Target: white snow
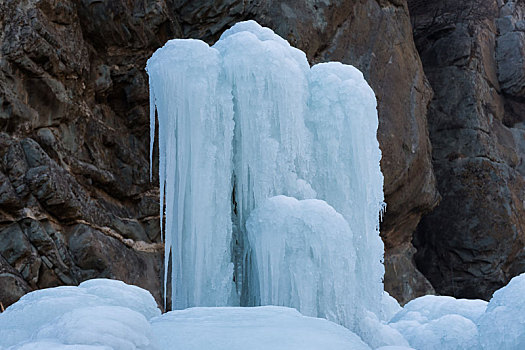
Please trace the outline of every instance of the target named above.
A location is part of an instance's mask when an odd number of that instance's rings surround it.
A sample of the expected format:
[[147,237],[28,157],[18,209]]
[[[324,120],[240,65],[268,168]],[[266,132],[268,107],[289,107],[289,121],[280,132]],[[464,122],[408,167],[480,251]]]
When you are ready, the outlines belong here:
[[410,302],[387,324],[377,319],[375,313],[369,312],[361,324],[368,331],[359,336],[347,329],[325,319],[304,316],[294,309],[275,306],[253,307],[226,307],[194,308],[174,311],[161,315],[152,296],[145,290],[117,281],[99,279],[85,282],[78,287],[59,287],[36,291],[28,294],[0,314],[0,349],[7,350],[57,349],[62,350],[123,350],[134,349],[169,350],[175,347],[187,350],[231,350],[242,349],[265,350],[353,349],[408,350],[446,349],[522,350],[525,331],[524,313],[525,274],[514,278],[506,287],[497,291],[485,311],[486,302],[476,300],[458,300],[448,297],[423,297]]
[[396,314],[402,310],[402,308],[399,304],[396,299],[391,296],[390,296],[388,292],[384,291],[383,294],[381,301],[381,306],[380,319],[387,322],[391,320]]
[[78,287],[58,287],[29,293],[0,315],[0,349],[19,350],[52,349],[69,350],[167,350],[175,348],[189,350],[234,350],[238,349],[267,350],[351,349],[360,350],[370,349],[359,337],[343,327],[323,319],[306,317],[293,309],[273,306],[252,308],[229,307],[225,308],[193,308],[166,313],[161,316],[152,296],[145,290],[116,281],[98,279],[89,281]]
[[478,319],[478,324],[480,335],[480,342],[484,349],[517,349],[525,349],[525,274],[521,274],[510,281],[507,286],[495,292],[492,298],[488,304],[486,312]]
[[260,307],[195,308],[170,312],[152,321],[152,327],[162,349],[170,349],[175,343],[179,349],[192,350],[292,350],[318,350],[322,349],[339,350],[363,350],[371,349],[354,334],[345,328],[323,319],[305,317],[294,309],[272,306]]
[[478,330],[475,323],[485,311],[488,302],[480,300],[457,299],[445,296],[428,296],[418,298],[407,303],[404,308],[391,319],[389,325],[397,330],[409,341],[410,345],[418,349],[479,349]]
[[[49,342],[65,345],[104,346],[108,349],[156,349],[155,342],[152,337],[148,320],[161,314],[155,301],[149,292],[138,287],[128,285],[120,281],[100,279],[83,282],[77,287],[59,287],[35,291],[25,295],[16,303],[7,308],[0,316],[0,345],[8,348],[27,343],[22,349],[45,348]],[[46,349],[59,348],[54,346]]]

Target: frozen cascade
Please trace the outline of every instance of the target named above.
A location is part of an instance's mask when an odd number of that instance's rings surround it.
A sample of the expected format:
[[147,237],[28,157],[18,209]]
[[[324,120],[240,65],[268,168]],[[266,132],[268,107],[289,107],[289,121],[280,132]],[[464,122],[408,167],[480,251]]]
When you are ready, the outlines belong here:
[[301,200],[284,196],[276,196],[264,201],[262,205],[253,211],[247,223],[248,240],[254,252],[257,278],[251,288],[261,298],[257,301],[262,305],[276,305],[296,308],[304,315],[324,318],[350,327],[358,304],[355,298],[358,285],[355,280],[355,250],[352,244],[352,231],[344,218],[325,202],[317,199]]
[[[376,136],[378,122],[374,94],[358,70],[350,66],[334,63],[316,65],[310,69],[305,54],[269,30],[250,20],[239,23],[225,32],[213,47],[196,40],[171,40],[148,61],[152,99],[151,118],[155,118],[155,104],[158,114],[161,199],[165,196],[166,218],[165,233],[166,257],[171,250],[173,307],[178,309],[193,306],[280,304],[295,307],[309,315],[326,317],[352,329],[359,328],[356,319],[370,310],[380,318],[383,289],[382,242],[378,233],[379,217],[383,202],[383,179],[379,165],[381,155]],[[260,274],[271,269],[260,256],[258,243],[273,239],[279,242],[294,235],[285,218],[277,221],[279,211],[262,216],[272,228],[269,236],[248,241],[247,222],[253,212],[265,206],[268,198],[287,195],[290,201],[317,199],[323,209],[317,215],[317,225],[310,226],[305,218],[310,233],[300,243],[304,251],[316,251],[322,262],[315,278],[305,269],[302,282],[324,285],[313,295],[306,285],[293,285],[290,275],[280,275],[279,269],[260,280]],[[285,248],[279,262],[283,267],[294,259],[305,259],[303,263],[311,263],[311,257],[299,255],[290,259]],[[327,263],[327,254],[346,255],[346,264]],[[266,234],[253,218],[251,234]],[[292,214],[299,218],[306,204],[298,204]],[[330,300],[343,300],[341,305],[330,305]],[[279,302],[264,295],[281,295]],[[297,282],[302,278],[300,274],[294,277]],[[300,306],[308,305],[308,311]]]
[[241,262],[251,258],[243,255],[246,250],[244,236],[245,224],[250,212],[266,198],[280,194],[303,198],[314,198],[315,194],[309,185],[298,177],[298,169],[309,156],[310,145],[308,132],[304,124],[304,116],[307,110],[309,65],[303,52],[290,46],[286,41],[273,33],[270,29],[261,27],[254,22],[241,22],[225,32],[215,46],[223,57],[223,67],[227,81],[231,87],[234,106],[235,133],[233,141],[234,147],[234,160],[235,196],[237,207],[237,214],[234,220],[237,231],[233,233],[240,246],[234,259],[237,263],[236,279],[241,295],[241,305],[254,305],[253,298],[247,287],[245,280],[250,278],[249,265]]
[[358,69],[336,62],[313,65],[309,75],[310,89],[309,111],[306,115],[306,125],[313,135],[313,161],[306,177],[320,198],[327,202],[346,219],[353,233],[353,248],[356,252],[356,267],[354,277],[354,283],[358,284],[356,300],[368,309],[376,314],[380,313],[383,285],[384,266],[379,262],[383,259],[384,246],[379,236],[379,215],[383,208],[383,176],[380,169],[381,154],[377,137],[378,122],[375,95]]
[[197,305],[218,306],[231,303],[233,265],[230,258],[231,222],[231,207],[229,199],[231,194],[232,155],[231,142],[233,131],[233,107],[229,88],[222,77],[221,63],[222,59],[218,52],[199,40],[172,40],[156,52],[155,56],[148,61],[147,67],[159,120],[159,177],[161,188],[161,208],[166,205],[165,242],[165,267],[171,255],[172,304],[175,310]]

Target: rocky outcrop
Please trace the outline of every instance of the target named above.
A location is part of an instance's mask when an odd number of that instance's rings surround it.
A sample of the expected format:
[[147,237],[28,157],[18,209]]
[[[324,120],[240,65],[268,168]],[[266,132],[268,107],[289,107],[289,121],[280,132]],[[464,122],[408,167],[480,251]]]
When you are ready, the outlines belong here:
[[[0,5],[0,253],[0,302],[7,306],[29,290],[60,285],[77,284],[86,279],[97,277],[117,278],[150,289],[160,302],[160,284],[162,247],[159,243],[158,191],[149,181],[147,154],[147,123],[144,111],[148,102],[146,77],[143,69],[145,60],[171,33],[162,34],[163,22],[157,22],[157,15],[163,8],[152,7],[136,12],[116,6],[106,9],[97,2],[47,1],[3,1]],[[129,16],[128,21],[115,22],[106,17],[116,14]]]
[[524,52],[525,37],[521,31],[523,4],[510,1],[503,5],[496,2],[470,0],[454,6],[452,2],[410,2],[415,29],[415,38],[427,76],[435,92],[428,116],[430,135],[433,148],[433,162],[439,190],[443,198],[439,206],[422,220],[417,230],[414,243],[418,250],[416,256],[417,265],[439,293],[459,297],[488,299],[496,289],[501,287],[517,274],[525,271],[525,183],[523,163],[525,136],[523,125],[525,75]]
[[385,191],[388,208],[382,228],[386,249],[386,288],[403,302],[433,289],[416,268],[413,261],[412,234],[422,215],[432,209],[439,199],[431,164],[426,118],[427,107],[432,95],[413,42],[407,6],[405,0],[292,1],[224,0],[220,1],[23,0],[1,2],[0,7],[0,157],[0,227],[2,266],[9,277],[5,283],[17,284],[12,296],[1,296],[7,305],[29,289],[75,283],[97,276],[118,278],[147,288],[160,297],[160,263],[158,190],[148,180],[148,87],[144,69],[147,58],[170,37],[199,38],[212,44],[226,28],[241,20],[253,19],[272,29],[305,52],[312,63],[337,60],[357,66],[376,91],[380,121],[379,138],[383,153],[382,167],[385,175]]

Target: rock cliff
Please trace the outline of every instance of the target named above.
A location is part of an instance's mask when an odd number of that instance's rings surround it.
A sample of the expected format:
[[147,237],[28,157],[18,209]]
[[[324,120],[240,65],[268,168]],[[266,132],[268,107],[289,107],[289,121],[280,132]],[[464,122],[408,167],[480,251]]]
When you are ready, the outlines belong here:
[[463,297],[488,299],[496,289],[504,285],[515,275],[525,270],[525,203],[524,158],[525,132],[524,128],[525,96],[525,28],[524,24],[525,5],[521,2],[509,1],[505,2],[470,0],[462,2],[441,1],[435,2],[409,1],[414,27],[414,34],[426,74],[436,94],[429,107],[428,121],[433,152],[433,161],[439,191],[443,198],[441,204],[430,214],[424,217],[417,230],[414,242],[418,250],[416,256],[417,266],[428,278],[438,293]]
[[[254,19],[277,32],[293,45],[305,51],[311,63],[336,60],[359,67],[377,95],[380,124],[378,135],[383,154],[387,211],[381,230],[385,245],[385,288],[403,302],[434,290],[424,274],[440,292],[468,296],[471,287],[483,281],[483,296],[524,268],[522,210],[525,145],[522,106],[525,77],[515,72],[514,58],[524,60],[521,6],[497,9],[480,21],[464,20],[438,13],[452,29],[433,24],[435,10],[424,1],[411,1],[417,50],[413,38],[408,6],[405,0],[264,1],[260,0],[4,0],[0,5],[0,298],[5,307],[32,289],[80,282],[93,277],[113,277],[147,288],[160,300],[161,254],[157,178],[149,183],[146,59],[170,38],[199,38],[213,44],[224,30],[240,20]],[[433,161],[443,202],[419,224],[422,215],[430,213],[440,200],[433,171]],[[412,240],[418,249],[416,267]]]

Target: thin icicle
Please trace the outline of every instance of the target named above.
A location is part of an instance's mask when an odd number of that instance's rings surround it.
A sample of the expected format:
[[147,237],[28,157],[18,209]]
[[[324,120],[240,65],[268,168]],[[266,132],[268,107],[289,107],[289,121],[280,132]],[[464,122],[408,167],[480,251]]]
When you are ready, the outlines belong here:
[[153,171],[153,152],[155,137],[155,121],[156,123],[155,117],[156,107],[155,100],[155,96],[152,82],[150,76],[149,81],[149,92],[150,114],[150,150],[149,154],[150,164],[150,182],[152,181]]

